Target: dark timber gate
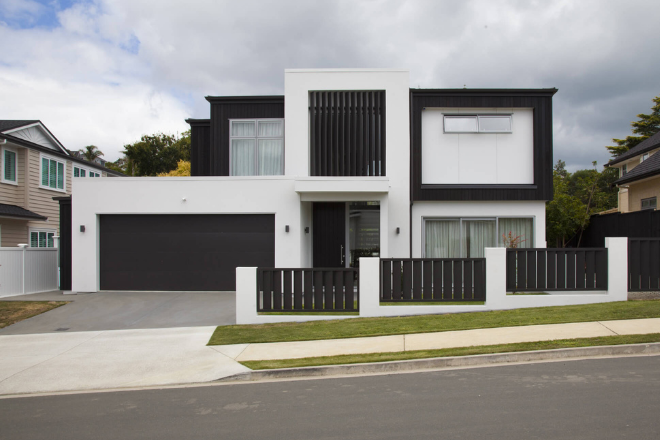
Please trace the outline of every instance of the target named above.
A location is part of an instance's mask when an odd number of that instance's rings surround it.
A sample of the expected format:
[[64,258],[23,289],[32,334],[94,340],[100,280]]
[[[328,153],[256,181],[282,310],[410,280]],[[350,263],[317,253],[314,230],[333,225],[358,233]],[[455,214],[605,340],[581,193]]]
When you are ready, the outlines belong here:
[[629,291],[660,291],[660,238],[629,238],[628,249]]

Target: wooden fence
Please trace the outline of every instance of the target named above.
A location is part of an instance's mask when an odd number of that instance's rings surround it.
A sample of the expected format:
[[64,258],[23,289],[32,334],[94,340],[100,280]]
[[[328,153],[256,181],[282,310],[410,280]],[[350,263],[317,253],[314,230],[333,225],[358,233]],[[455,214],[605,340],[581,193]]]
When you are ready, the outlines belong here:
[[660,238],[629,238],[628,253],[629,287],[629,291],[660,291]]

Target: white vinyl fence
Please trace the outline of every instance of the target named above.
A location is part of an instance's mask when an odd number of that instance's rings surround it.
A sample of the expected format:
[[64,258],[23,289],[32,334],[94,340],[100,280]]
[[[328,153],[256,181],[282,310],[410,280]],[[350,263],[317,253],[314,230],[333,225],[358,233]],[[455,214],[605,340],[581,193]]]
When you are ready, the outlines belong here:
[[0,297],[4,297],[25,294],[57,290],[58,286],[58,248],[41,248],[5,247],[0,249]]

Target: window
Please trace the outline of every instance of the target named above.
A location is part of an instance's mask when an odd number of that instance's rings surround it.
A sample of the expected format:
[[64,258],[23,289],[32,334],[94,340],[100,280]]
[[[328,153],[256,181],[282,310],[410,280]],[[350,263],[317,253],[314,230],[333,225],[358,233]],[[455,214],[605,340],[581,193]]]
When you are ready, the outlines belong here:
[[643,162],[648,159],[649,155],[649,153],[644,153],[641,158],[640,161],[640,163]]
[[516,248],[533,248],[533,218],[470,218],[424,219],[424,258],[484,258],[486,247],[504,247],[510,245],[511,240],[515,240]]
[[101,177],[101,174],[97,172],[84,168],[75,165],[73,169],[74,177]]
[[41,187],[51,189],[63,191],[65,190],[65,162],[54,158],[42,155],[41,158]]
[[30,247],[50,248],[54,247],[54,242],[55,230],[42,230],[30,229]]
[[623,164],[621,168],[620,177],[625,176],[623,175],[627,174],[627,164]]
[[444,133],[512,133],[512,115],[498,115],[444,115]]
[[3,147],[1,151],[2,157],[1,156],[2,170],[1,181],[4,183],[8,183],[17,184],[17,152],[13,150],[6,147]]
[[642,199],[641,202],[641,210],[644,210],[657,209],[657,197],[652,197],[650,198]]
[[281,118],[276,120],[230,120],[230,175],[234,176],[277,175],[284,175],[284,141],[283,136],[284,122]]

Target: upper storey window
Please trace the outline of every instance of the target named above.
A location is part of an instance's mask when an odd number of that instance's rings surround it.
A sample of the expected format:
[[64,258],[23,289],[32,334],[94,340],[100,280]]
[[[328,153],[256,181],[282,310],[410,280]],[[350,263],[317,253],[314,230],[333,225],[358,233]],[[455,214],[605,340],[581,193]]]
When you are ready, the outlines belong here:
[[508,133],[512,132],[512,119],[511,115],[501,115],[444,115],[444,133]]
[[310,157],[310,176],[386,176],[385,161],[386,157],[385,126],[385,91],[309,91]]
[[280,119],[256,119],[254,120],[230,120],[230,161],[231,167],[230,176],[284,175],[284,121]]
[[101,174],[97,172],[84,168],[76,166],[73,167],[74,177],[101,177]]
[[1,151],[2,155],[1,159],[2,165],[2,177],[1,181],[4,183],[8,183],[17,184],[17,154],[14,150],[4,147],[0,151]]

